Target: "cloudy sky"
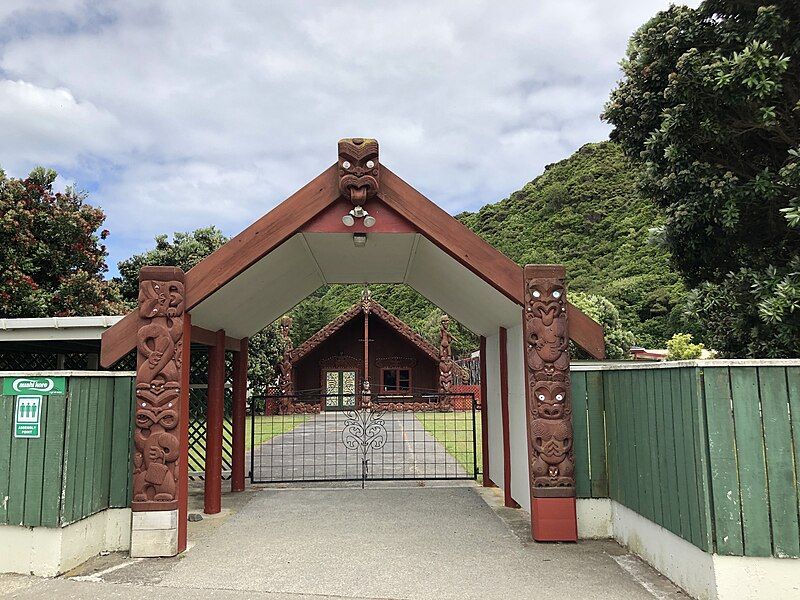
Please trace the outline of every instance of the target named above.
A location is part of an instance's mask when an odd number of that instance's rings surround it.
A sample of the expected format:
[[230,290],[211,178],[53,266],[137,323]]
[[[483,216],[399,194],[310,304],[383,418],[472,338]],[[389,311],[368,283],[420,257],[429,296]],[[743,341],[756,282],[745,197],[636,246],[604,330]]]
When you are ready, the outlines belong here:
[[618,64],[631,33],[658,10],[668,7],[668,0],[598,0],[341,2],[239,2],[153,1],[119,2],[4,0],[0,5],[0,165],[11,176],[22,176],[39,164],[57,169],[62,179],[90,192],[91,203],[103,206],[108,216],[111,273],[117,261],[151,246],[153,235],[215,224],[231,236],[335,161],[339,137],[368,136],[380,140],[381,161],[451,213],[472,209],[503,198],[542,172],[545,165],[566,157],[586,142],[606,139],[609,129],[597,117],[619,73]]

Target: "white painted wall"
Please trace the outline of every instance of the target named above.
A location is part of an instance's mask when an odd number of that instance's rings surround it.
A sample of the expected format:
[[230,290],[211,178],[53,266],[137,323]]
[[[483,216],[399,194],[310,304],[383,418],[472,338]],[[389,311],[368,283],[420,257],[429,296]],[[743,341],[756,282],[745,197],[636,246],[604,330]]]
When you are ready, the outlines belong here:
[[723,556],[708,553],[630,509],[610,499],[577,499],[578,534],[581,539],[612,537],[644,560],[695,598],[702,600],[761,600],[765,599],[800,600],[800,559],[765,557],[745,557]]
[[520,311],[519,325],[507,329],[508,375],[509,407],[509,431],[511,454],[511,490],[513,499],[524,509],[530,512],[531,508],[528,457],[524,364],[522,316]]
[[11,526],[0,526],[0,573],[18,573],[52,577],[70,570],[103,551],[122,551],[130,549],[131,533],[131,509],[108,509],[62,528]]
[[504,467],[502,419],[500,393],[499,338],[499,334],[486,337],[486,383],[487,397],[483,402],[488,415],[489,463],[489,471],[492,481],[502,488]]
[[579,539],[605,539],[613,537],[612,518],[612,501],[608,498],[584,499],[578,498],[576,502],[577,524]]

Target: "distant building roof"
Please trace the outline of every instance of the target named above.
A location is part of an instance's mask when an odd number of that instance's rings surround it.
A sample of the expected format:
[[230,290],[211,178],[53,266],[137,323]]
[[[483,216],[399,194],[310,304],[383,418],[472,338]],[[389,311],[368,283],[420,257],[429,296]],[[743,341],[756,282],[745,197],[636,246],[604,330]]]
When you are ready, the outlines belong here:
[[0,342],[17,342],[59,340],[99,340],[104,331],[121,320],[122,316],[101,315],[103,316],[66,317],[20,318],[0,319]]
[[358,316],[366,313],[373,314],[406,339],[434,360],[439,361],[439,350],[429,343],[408,325],[391,313],[367,294],[362,299],[318,331],[295,349],[292,354],[292,362],[298,362],[346,324]]
[[665,360],[668,353],[668,349],[648,349],[641,347],[632,347],[629,352],[633,356],[634,360]]

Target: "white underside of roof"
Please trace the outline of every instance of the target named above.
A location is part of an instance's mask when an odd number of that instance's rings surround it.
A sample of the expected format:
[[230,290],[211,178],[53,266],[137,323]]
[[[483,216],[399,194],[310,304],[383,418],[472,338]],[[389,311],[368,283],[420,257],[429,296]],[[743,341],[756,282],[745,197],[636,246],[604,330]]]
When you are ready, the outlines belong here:
[[85,317],[55,317],[0,319],[0,341],[36,341],[59,340],[93,340],[100,339],[103,332],[123,318],[122,316],[87,316]]
[[212,330],[224,329],[228,335],[235,337],[250,336],[274,321],[321,286],[334,283],[407,283],[455,319],[479,335],[494,335],[500,325],[509,328],[520,324],[521,308],[419,233],[369,233],[365,248],[356,248],[350,233],[298,233],[191,310],[193,324]]

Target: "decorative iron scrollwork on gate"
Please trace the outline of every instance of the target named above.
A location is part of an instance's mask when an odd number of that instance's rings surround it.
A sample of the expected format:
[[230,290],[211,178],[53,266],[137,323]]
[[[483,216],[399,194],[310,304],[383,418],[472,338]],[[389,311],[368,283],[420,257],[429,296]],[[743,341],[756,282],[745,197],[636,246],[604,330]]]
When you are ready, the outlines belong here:
[[369,471],[369,456],[373,450],[380,450],[387,442],[387,432],[383,416],[385,411],[375,411],[370,408],[362,408],[357,410],[346,410],[344,413],[346,417],[342,434],[342,442],[348,450],[360,450],[361,454],[362,475],[361,480],[363,490]]

